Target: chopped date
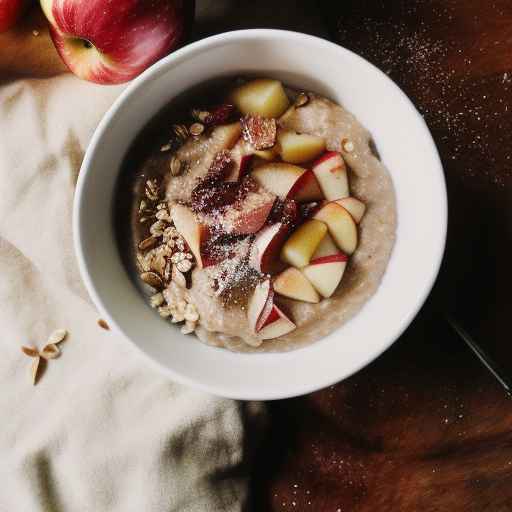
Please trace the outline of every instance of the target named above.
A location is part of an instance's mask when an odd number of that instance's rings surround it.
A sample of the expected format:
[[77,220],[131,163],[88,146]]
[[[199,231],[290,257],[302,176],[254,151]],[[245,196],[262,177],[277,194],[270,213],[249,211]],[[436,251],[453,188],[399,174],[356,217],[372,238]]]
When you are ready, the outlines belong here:
[[245,141],[252,145],[257,150],[261,150],[270,148],[274,146],[276,141],[277,129],[276,119],[272,118],[266,118],[259,116],[246,116],[241,120],[242,126],[242,135]]
[[232,204],[237,200],[239,191],[237,183],[226,183],[214,180],[205,179],[198,184],[192,191],[191,198],[192,209],[197,213],[202,213],[206,214]]
[[208,126],[215,126],[227,123],[233,116],[235,112],[235,107],[231,104],[223,104],[211,109],[211,110],[208,116],[206,116],[204,120],[204,124]]

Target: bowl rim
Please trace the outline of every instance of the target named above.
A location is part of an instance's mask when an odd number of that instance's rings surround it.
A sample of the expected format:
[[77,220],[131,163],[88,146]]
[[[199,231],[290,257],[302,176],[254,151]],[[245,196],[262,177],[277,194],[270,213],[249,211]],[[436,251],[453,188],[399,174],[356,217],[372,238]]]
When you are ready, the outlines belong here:
[[[423,306],[437,279],[444,255],[446,243],[448,223],[448,201],[445,176],[440,156],[432,135],[423,117],[409,98],[400,87],[375,65],[345,47],[316,36],[294,31],[275,29],[245,29],[220,33],[192,43],[177,50],[151,66],[129,84],[116,99],[101,119],[90,140],[81,166],[74,197],[72,225],[73,229],[74,248],[80,274],[88,293],[99,312],[113,330],[130,343],[151,367],[176,382],[215,395],[238,400],[272,400],[296,397],[322,389],[342,381],[358,372],[385,352],[405,331]],[[97,146],[108,126],[123,104],[150,80],[154,80],[171,65],[181,60],[186,59],[213,47],[246,38],[266,39],[277,38],[306,41],[315,45],[346,54],[388,81],[415,114],[424,131],[435,166],[431,171],[438,174],[443,194],[436,205],[441,223],[440,242],[436,251],[436,257],[425,285],[415,304],[401,322],[376,351],[369,353],[360,364],[354,366],[350,371],[336,377],[319,378],[303,382],[294,387],[293,393],[277,389],[264,393],[254,393],[240,392],[222,384],[207,384],[186,375],[159,362],[144,351],[111,316],[100,295],[88,270],[80,233],[82,221],[83,201],[83,191],[87,177],[87,170]],[[240,353],[241,357],[258,357],[275,355],[274,353],[250,354]]]

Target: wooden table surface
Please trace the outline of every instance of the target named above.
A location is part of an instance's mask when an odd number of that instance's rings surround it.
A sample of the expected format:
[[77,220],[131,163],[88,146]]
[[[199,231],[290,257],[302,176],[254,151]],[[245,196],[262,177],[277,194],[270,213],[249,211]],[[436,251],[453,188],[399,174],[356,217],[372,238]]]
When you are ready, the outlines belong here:
[[[512,233],[512,5],[511,0],[368,0],[273,2],[260,0],[249,18],[238,1],[199,1],[200,20],[195,37],[232,28],[271,26],[321,33],[362,55],[382,69],[404,89],[424,115],[442,155],[449,195],[450,219],[447,251],[440,278],[425,307],[397,343],[373,364],[341,384],[301,398],[268,403],[270,425],[251,460],[252,480],[251,508],[259,512],[287,511],[353,512],[396,511],[505,512],[512,511],[512,401],[445,323],[444,312],[453,312],[474,335],[499,352],[501,360],[512,362],[512,347],[509,330]],[[65,70],[54,53],[39,15],[35,12],[16,32],[0,35],[0,81],[18,75],[51,76]],[[212,10],[219,11],[213,22],[207,14]],[[250,431],[247,446],[255,445]]]

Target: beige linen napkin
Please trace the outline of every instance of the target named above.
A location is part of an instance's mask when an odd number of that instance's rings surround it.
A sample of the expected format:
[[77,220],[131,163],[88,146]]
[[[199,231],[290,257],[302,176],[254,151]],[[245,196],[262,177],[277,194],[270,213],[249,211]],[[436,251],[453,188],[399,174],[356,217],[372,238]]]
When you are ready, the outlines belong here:
[[[172,383],[148,368],[131,347],[112,333],[98,328],[98,317],[79,278],[72,247],[71,214],[74,189],[84,151],[98,121],[121,89],[95,86],[65,75],[53,79],[19,81],[0,87],[0,382],[0,511],[125,511],[241,511],[247,484],[234,469],[241,463],[243,430],[239,404],[200,393]],[[61,345],[62,357],[50,362],[38,385],[32,387],[29,368],[32,360],[20,353],[21,344],[43,346],[52,330],[63,327],[69,330],[69,338]]]

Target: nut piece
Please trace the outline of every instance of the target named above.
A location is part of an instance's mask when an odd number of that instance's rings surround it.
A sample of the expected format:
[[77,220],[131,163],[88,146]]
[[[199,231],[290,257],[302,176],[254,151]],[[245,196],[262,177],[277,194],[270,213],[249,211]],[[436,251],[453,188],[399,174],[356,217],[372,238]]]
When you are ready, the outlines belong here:
[[342,147],[345,152],[349,153],[353,152],[355,148],[354,144],[351,140],[344,138],[341,143]]
[[185,273],[191,270],[192,266],[192,262],[188,259],[184,259],[184,260],[179,261],[176,265],[177,270],[182,273]]
[[297,108],[299,108],[306,105],[310,100],[310,99],[307,93],[301,92],[297,97],[295,101],[294,106]]
[[170,168],[171,174],[172,176],[176,176],[180,175],[183,169],[182,161],[175,156],[172,156],[171,160],[170,161]]
[[192,109],[191,114],[194,119],[202,123],[203,123],[207,120],[210,115],[210,112],[197,109]]
[[156,245],[157,241],[157,237],[151,236],[143,240],[138,244],[138,248],[142,251],[145,251],[152,248]]
[[183,142],[188,138],[189,134],[186,126],[181,124],[174,124],[172,127],[175,134],[178,138],[179,140]]
[[48,360],[57,358],[60,354],[61,353],[59,348],[58,347],[55,343],[50,343],[45,346],[42,350],[40,354],[44,359]]
[[22,346],[21,349],[24,354],[30,357],[37,357],[40,355],[39,354],[38,350],[34,347],[32,347]]
[[66,337],[68,333],[65,329],[56,329],[49,337],[47,343],[50,344],[57,344],[63,341]]
[[269,149],[275,145],[277,133],[277,126],[275,118],[266,118],[259,116],[246,116],[241,120],[242,128],[242,135],[244,140],[250,144],[257,150]]
[[196,322],[189,321],[185,321],[187,322],[181,327],[181,332],[186,335],[194,332],[196,327]]
[[154,272],[145,272],[140,275],[140,277],[143,282],[156,289],[161,289],[163,286],[163,282],[159,275]]
[[145,188],[145,193],[147,198],[152,201],[157,201],[159,198],[159,188],[158,183],[156,179],[150,179],[146,181]]
[[175,264],[172,268],[172,281],[173,281],[179,286],[183,288],[186,288],[186,279],[182,272],[178,269],[176,265]]
[[164,303],[164,298],[162,293],[158,293],[151,296],[150,301],[150,303],[151,307],[156,308],[160,306]]
[[195,123],[191,125],[189,129],[190,134],[196,137],[202,134],[203,133],[205,128],[203,124],[201,123]]
[[186,321],[197,322],[199,318],[199,314],[195,305],[191,303],[188,303],[185,308],[184,317]]
[[158,312],[162,318],[169,318],[172,314],[171,307],[167,305],[166,305],[158,308]]
[[158,237],[162,236],[164,232],[168,225],[167,223],[161,220],[158,220],[158,221],[152,224],[150,228],[150,232],[154,237]]

